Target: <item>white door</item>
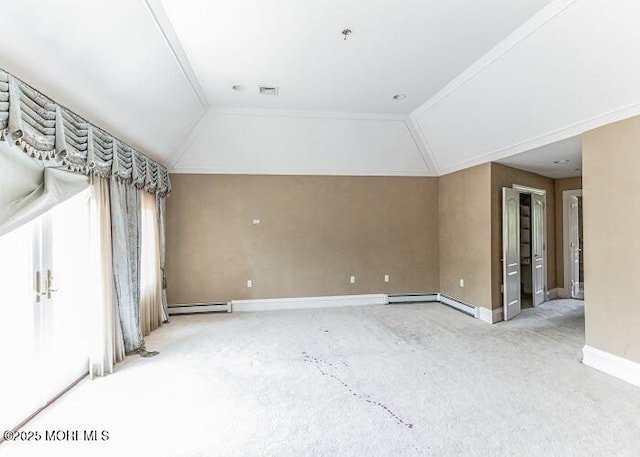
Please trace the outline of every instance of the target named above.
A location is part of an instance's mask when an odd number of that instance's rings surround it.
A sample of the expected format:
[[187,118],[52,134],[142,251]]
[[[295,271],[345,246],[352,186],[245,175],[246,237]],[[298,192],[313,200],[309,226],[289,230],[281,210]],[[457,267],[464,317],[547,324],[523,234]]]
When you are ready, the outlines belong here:
[[34,221],[0,238],[0,358],[2,365],[0,380],[0,430],[10,430],[45,404],[88,370],[87,343],[87,299],[91,294],[91,273],[89,237],[89,208],[86,194],[72,198]]
[[503,188],[503,227],[502,231],[503,239],[503,296],[504,320],[508,320],[519,314],[521,310],[520,289],[520,192],[510,188]]
[[532,221],[531,225],[532,229],[532,271],[533,306],[537,306],[545,301],[545,255],[546,251],[544,243],[545,219],[544,196],[532,193],[531,197],[532,205]]
[[31,223],[0,237],[0,330],[0,358],[2,364],[0,379],[0,431],[9,430],[42,406],[41,383],[42,378],[41,361],[39,350],[41,321],[34,291],[35,277],[35,263],[39,261],[39,247],[34,243],[38,239],[39,227],[38,223]]
[[579,229],[579,208],[578,199],[575,195],[570,198],[570,217],[569,222],[570,250],[571,260],[570,264],[571,268],[571,298],[583,298],[580,288],[579,266],[580,258]]
[[42,271],[48,294],[44,297],[46,305],[46,348],[43,352],[46,361],[45,365],[48,375],[44,393],[48,399],[56,395],[88,371],[88,315],[87,297],[91,297],[92,287],[91,267],[89,194],[84,192],[59,205],[50,212],[48,224],[50,231],[44,239],[52,244],[48,251],[49,259]]

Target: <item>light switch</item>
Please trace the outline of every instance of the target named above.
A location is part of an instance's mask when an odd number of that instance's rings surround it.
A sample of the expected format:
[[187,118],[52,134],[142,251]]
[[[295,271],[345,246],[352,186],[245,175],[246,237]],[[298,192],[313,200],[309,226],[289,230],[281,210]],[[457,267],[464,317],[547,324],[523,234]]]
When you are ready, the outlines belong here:
[[250,279],[248,280],[247,281],[247,288],[252,288],[253,284],[252,285],[252,280]]
[[387,274],[385,274],[384,277],[384,282],[388,283],[390,279],[389,275]]
[[353,284],[357,281],[356,280],[355,276],[351,276],[350,279],[350,283]]

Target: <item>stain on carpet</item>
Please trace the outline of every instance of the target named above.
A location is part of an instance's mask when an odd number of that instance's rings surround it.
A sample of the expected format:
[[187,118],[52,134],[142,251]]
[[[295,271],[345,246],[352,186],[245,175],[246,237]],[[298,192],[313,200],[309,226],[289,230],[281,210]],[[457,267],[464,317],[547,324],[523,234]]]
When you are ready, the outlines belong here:
[[[340,384],[353,396],[382,409],[400,425],[404,426],[410,429],[415,425],[404,420],[397,415],[383,403],[371,399],[367,396],[353,390],[351,386],[339,376],[328,371],[327,367],[337,371],[338,367],[332,363],[304,352],[302,352],[303,360],[306,363],[310,363],[314,365],[322,376],[330,377]],[[339,362],[346,367],[350,366],[345,362]]]

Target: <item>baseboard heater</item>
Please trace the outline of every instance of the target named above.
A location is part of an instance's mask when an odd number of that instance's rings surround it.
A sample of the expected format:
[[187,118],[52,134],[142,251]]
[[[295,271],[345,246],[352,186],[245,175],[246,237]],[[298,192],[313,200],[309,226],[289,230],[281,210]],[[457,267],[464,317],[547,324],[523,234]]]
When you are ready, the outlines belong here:
[[436,293],[412,293],[410,294],[394,294],[388,296],[388,304],[391,305],[404,304],[419,303],[438,302],[456,309],[473,317],[478,317],[478,309],[474,306],[444,294]]
[[223,312],[227,313],[231,312],[231,303],[192,303],[190,304],[173,304],[168,306],[168,313],[170,316],[175,315],[194,314],[209,313],[216,313]]

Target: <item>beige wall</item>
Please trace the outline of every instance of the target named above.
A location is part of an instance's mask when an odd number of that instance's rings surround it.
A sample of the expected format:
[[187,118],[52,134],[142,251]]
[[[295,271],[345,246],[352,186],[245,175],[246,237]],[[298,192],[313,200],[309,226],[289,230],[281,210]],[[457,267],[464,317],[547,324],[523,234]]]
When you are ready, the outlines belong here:
[[[294,297],[370,293],[441,292],[478,306],[493,309],[502,307],[501,187],[519,184],[547,190],[547,216],[548,289],[556,288],[556,264],[562,265],[556,254],[555,180],[498,164],[484,164],[437,178],[209,175],[172,175],[173,192],[168,201],[167,269],[169,301],[173,303],[224,301],[232,299]],[[383,283],[384,274],[390,274],[391,283]],[[356,285],[349,284],[350,275],[356,275]],[[254,288],[246,288],[248,278],[254,282]],[[561,189],[571,182],[559,179]],[[260,219],[262,224],[252,225],[252,219]]]
[[554,180],[543,176],[509,167],[501,164],[491,163],[491,223],[493,228],[491,238],[491,259],[492,309],[502,308],[502,294],[500,289],[502,282],[502,187],[511,187],[513,183],[546,190],[547,238],[547,290],[554,289],[556,285],[555,217],[555,203]]
[[[440,177],[439,182],[440,252],[440,292],[482,307],[491,308],[491,203],[490,195],[491,164],[484,164]],[[464,287],[460,287],[460,279],[464,279]]]
[[[438,250],[438,178],[291,176],[198,175],[171,175],[173,191],[167,202],[168,227],[167,264],[169,303],[186,303],[235,299],[339,295],[346,294],[439,291]],[[249,278],[255,284],[251,290],[245,286]],[[357,277],[357,284],[349,284],[351,274]],[[383,283],[384,274],[390,274],[391,282]],[[252,219],[261,219],[261,224],[253,226]]]
[[556,283],[558,288],[564,288],[564,242],[563,238],[564,234],[563,223],[564,223],[563,202],[563,191],[582,189],[582,177],[573,177],[571,178],[555,179],[555,200],[556,222]]
[[586,344],[636,362],[640,362],[640,296],[638,289],[640,272],[640,116],[587,132],[583,137],[583,188],[585,267],[585,300]]

